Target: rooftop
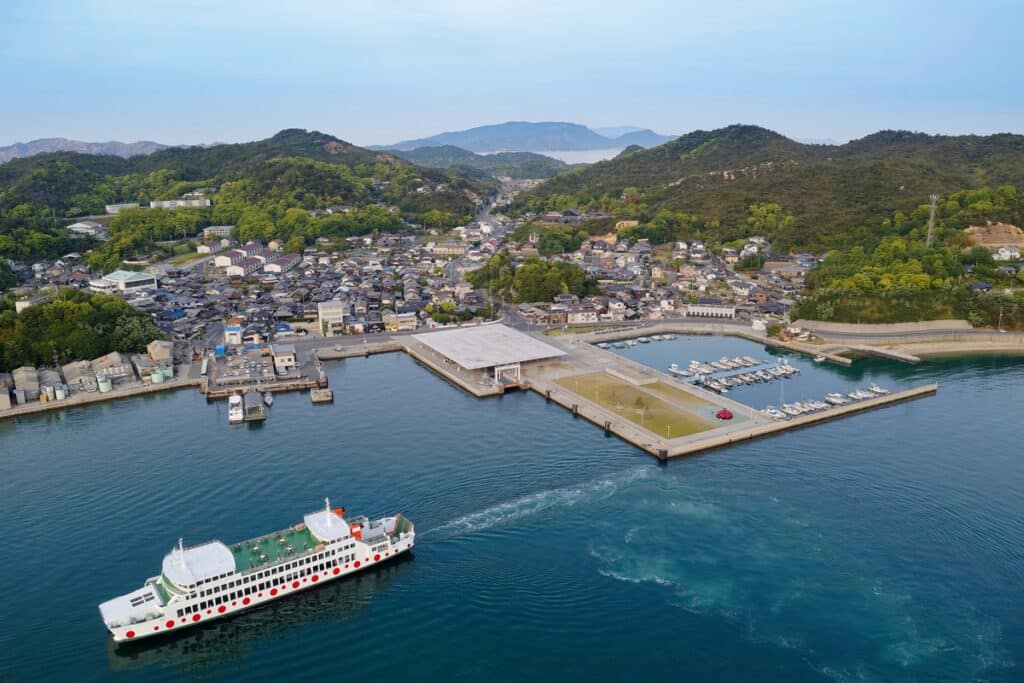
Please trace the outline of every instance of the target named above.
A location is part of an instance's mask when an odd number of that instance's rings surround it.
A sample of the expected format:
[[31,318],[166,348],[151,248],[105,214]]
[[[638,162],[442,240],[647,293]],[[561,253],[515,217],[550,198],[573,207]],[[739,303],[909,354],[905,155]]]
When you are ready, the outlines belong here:
[[134,282],[135,281],[149,281],[155,279],[152,275],[137,272],[121,270],[116,270],[104,276],[104,279],[112,281]]
[[485,325],[471,328],[461,328],[416,335],[412,337],[418,342],[453,361],[467,370],[471,370],[564,356],[564,352],[533,337],[503,325]]

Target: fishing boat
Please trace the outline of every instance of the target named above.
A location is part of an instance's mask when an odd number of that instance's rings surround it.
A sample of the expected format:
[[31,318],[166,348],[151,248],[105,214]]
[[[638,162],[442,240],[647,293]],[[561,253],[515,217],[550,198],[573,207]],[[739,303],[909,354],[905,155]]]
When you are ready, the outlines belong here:
[[242,403],[242,398],[239,394],[234,394],[229,397],[228,404],[228,419],[230,424],[238,424],[244,422],[244,411]]
[[272,393],[273,392],[267,391],[263,393],[263,400],[264,404],[268,407],[272,406],[274,401]]
[[366,569],[410,551],[415,541],[414,524],[399,514],[371,520],[364,516],[345,517],[345,508],[332,508],[326,498],[324,508],[305,515],[303,521],[283,530],[229,546],[217,540],[186,548],[181,540],[164,558],[160,574],[146,580],[141,588],[102,603],[98,607],[104,623],[116,642],[136,640],[177,632],[259,606]]

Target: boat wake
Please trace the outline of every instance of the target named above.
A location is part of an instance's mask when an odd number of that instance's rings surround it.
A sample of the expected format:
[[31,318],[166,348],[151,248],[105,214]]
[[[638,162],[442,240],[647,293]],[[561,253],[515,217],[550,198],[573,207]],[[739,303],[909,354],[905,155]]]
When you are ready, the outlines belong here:
[[542,491],[508,501],[462,516],[421,534],[451,538],[463,536],[531,517],[550,510],[566,508],[609,497],[631,483],[646,478],[656,469],[653,465],[645,465],[614,475],[571,486]]

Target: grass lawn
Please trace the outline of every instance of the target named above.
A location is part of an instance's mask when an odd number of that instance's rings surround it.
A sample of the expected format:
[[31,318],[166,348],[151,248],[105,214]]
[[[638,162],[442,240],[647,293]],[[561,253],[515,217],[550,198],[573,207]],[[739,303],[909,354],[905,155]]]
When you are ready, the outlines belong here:
[[[602,372],[571,376],[556,380],[559,385],[588,399],[661,437],[674,438],[712,429],[716,426],[695,414],[678,408],[634,386]],[[696,398],[695,408],[700,404],[710,405]],[[667,385],[663,385],[666,389],[677,391]]]
[[659,381],[659,382],[644,386],[644,389],[679,404],[690,405],[698,407],[710,408],[715,407],[715,405],[701,398],[672,385]]
[[178,254],[168,259],[168,262],[174,265],[182,265],[199,259],[205,256],[202,254],[191,252],[185,252],[187,253]]

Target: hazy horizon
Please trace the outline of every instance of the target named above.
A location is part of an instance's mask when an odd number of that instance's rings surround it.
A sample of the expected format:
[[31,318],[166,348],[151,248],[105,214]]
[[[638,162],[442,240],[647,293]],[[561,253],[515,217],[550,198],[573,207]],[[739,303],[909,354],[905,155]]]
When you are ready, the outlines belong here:
[[[847,141],[887,128],[942,134],[1024,133],[1024,89],[1019,86],[1016,27],[1024,17],[1022,6],[1003,1],[943,4],[838,3],[825,8],[805,1],[776,6],[753,2],[723,8],[712,2],[638,3],[620,11],[573,3],[494,2],[484,6],[462,0],[375,7],[317,0],[293,9],[269,2],[216,4],[155,2],[142,7],[122,0],[68,2],[11,2],[0,8],[0,70],[12,94],[9,106],[0,111],[0,146],[53,136],[93,142],[151,140],[170,145],[245,141],[265,138],[284,128],[316,129],[360,145],[385,144],[510,120],[568,121],[598,128],[633,124],[667,134],[717,128],[743,120],[795,138]],[[971,36],[986,36],[980,45],[963,40]]]

